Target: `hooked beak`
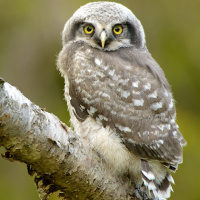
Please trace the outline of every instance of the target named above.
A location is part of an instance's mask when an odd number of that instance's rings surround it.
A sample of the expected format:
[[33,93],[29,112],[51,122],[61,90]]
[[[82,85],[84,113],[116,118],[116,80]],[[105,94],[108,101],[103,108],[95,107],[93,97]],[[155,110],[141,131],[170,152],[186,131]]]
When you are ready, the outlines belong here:
[[104,29],[101,33],[100,37],[102,49],[103,47],[104,49],[105,43],[107,39],[106,31]]

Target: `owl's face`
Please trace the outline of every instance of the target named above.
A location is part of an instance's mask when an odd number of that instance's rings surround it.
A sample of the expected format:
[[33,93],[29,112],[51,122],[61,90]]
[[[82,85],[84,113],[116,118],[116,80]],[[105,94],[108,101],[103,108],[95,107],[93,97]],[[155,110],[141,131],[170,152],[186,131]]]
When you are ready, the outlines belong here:
[[101,21],[96,21],[92,20],[94,21],[84,21],[80,23],[77,30],[75,34],[75,40],[80,40],[85,42],[93,47],[103,50],[115,50],[121,47],[126,47],[131,46],[133,45],[131,41],[131,34],[130,30],[131,28],[128,24],[124,24],[112,22],[106,24],[99,22]]
[[67,22],[63,31],[63,44],[73,41],[74,42],[81,41],[95,48],[105,51],[111,51],[116,50],[122,47],[128,47],[132,46],[138,48],[145,48],[145,38],[143,29],[141,24],[132,12],[128,9],[120,4],[109,2],[95,2],[87,4],[76,11],[72,17]]

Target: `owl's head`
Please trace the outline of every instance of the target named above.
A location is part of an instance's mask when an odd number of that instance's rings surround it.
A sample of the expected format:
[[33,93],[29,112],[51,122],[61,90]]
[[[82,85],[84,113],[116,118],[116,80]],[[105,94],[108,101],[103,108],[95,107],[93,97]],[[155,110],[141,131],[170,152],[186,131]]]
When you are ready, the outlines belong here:
[[109,51],[116,50],[122,47],[128,47],[132,46],[136,48],[145,48],[145,36],[143,28],[140,22],[130,10],[122,5],[117,3],[111,2],[92,2],[94,3],[89,3],[83,6],[76,11],[73,16],[69,19],[65,25],[63,32],[63,45],[71,41],[82,41],[91,46],[99,49],[105,51]]

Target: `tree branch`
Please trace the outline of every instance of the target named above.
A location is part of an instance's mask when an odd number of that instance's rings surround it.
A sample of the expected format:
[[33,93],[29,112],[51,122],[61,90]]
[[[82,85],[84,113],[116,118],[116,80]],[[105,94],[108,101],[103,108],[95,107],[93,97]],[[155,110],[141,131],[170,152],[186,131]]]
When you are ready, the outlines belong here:
[[118,199],[135,199],[133,195],[135,191],[129,180],[125,178],[122,179],[105,166],[100,156],[95,151],[90,148],[90,144],[85,140],[81,138],[77,135],[54,115],[46,112],[26,98],[21,92],[2,79],[0,79],[0,146],[3,146],[6,150],[4,157],[26,163],[28,166],[29,175],[36,173],[35,180],[40,198],[44,200],[48,198],[51,193],[59,190],[63,199],[74,199],[78,200],[89,199],[101,200]]

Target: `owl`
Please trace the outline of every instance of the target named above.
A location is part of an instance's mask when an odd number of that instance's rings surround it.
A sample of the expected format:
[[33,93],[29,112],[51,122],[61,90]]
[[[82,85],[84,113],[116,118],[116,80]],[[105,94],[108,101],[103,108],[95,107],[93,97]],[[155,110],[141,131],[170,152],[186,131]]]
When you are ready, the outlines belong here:
[[85,5],[78,9],[67,22],[64,27],[62,34],[63,47],[58,57],[58,68],[65,80],[65,96],[71,118],[70,120],[75,132],[88,141],[92,149],[96,151],[100,155],[106,166],[119,176],[129,176],[135,186],[138,198],[143,199],[152,199],[163,200],[169,198],[172,190],[171,183],[175,183],[169,171],[177,171],[178,164],[182,163],[182,147],[187,143],[181,134],[175,120],[176,116],[174,101],[169,84],[165,77],[164,73],[160,67],[148,51],[145,40],[145,34],[141,23],[129,9],[120,4],[112,2],[93,2]]

